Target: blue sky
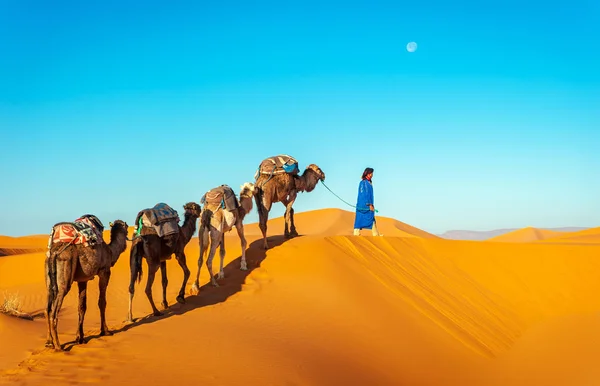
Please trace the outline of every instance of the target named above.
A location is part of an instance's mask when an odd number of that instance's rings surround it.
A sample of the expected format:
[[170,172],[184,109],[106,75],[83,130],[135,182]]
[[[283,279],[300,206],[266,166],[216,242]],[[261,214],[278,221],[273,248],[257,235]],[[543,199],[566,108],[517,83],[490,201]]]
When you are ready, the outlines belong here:
[[[138,211],[163,201],[179,210],[186,201],[198,201],[205,191],[224,182],[237,190],[244,181],[251,181],[261,159],[284,152],[296,156],[302,169],[315,162],[327,173],[326,184],[347,201],[354,202],[362,169],[373,166],[376,206],[382,214],[435,233],[451,229],[483,230],[508,227],[600,226],[600,3],[591,1],[529,3],[512,1],[490,4],[472,1],[379,2],[375,1],[316,2],[190,2],[52,2],[3,0],[0,4],[0,195],[4,209],[0,218],[0,234],[16,236],[49,232],[54,222],[71,221],[85,213],[95,213],[106,224],[118,217],[132,223]],[[300,194],[295,206],[297,212],[329,207],[352,210],[321,186],[311,193]],[[404,48],[409,41],[417,41],[418,50],[411,54]],[[276,203],[271,216],[283,215],[283,206]],[[257,221],[255,209],[246,221]]]

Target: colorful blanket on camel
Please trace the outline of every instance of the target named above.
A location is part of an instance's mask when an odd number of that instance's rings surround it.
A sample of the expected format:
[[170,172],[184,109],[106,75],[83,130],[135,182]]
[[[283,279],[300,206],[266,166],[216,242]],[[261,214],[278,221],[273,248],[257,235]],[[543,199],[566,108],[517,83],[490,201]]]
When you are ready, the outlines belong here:
[[104,227],[101,221],[95,216],[90,214],[86,214],[77,219],[73,222],[61,222],[54,225],[52,231],[49,244],[54,243],[63,242],[75,244],[82,244],[87,247],[104,243],[103,235]]

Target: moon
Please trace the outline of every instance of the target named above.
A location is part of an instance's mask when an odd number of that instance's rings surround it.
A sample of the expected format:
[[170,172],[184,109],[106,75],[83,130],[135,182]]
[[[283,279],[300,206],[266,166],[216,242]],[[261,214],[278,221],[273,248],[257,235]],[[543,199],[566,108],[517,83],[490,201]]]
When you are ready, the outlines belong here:
[[415,52],[417,48],[417,43],[415,42],[409,42],[406,46],[407,51],[410,52]]

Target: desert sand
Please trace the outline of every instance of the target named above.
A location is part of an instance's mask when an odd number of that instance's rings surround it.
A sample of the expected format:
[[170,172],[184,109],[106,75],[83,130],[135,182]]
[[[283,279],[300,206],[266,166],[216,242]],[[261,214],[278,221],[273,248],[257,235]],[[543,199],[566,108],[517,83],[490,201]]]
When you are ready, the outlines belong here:
[[[283,241],[283,218],[269,220],[270,250],[262,250],[257,224],[246,224],[249,271],[240,271],[240,244],[235,231],[227,236],[226,276],[217,288],[209,285],[206,267],[202,267],[200,295],[187,295],[185,306],[174,301],[183,273],[174,258],[168,262],[168,308],[161,317],[149,316],[151,309],[143,291],[146,281],[146,262],[142,282],[136,286],[133,324],[125,323],[128,302],[129,248],[114,266],[108,292],[107,321],[115,335],[99,338],[98,279],[88,283],[88,304],[85,325],[87,344],[74,345],[77,319],[77,291],[71,288],[60,313],[59,332],[67,352],[55,352],[45,348],[46,322],[42,316],[31,321],[0,315],[0,384],[29,385],[119,384],[284,385],[529,385],[591,386],[600,384],[600,279],[600,227],[570,234],[540,234],[527,228],[521,232],[526,235],[483,242],[446,240],[396,220],[378,216],[379,228],[384,237],[352,236],[353,213],[333,208],[295,214],[300,237]],[[45,308],[44,261],[47,235],[0,239],[0,294],[18,294],[23,311],[37,313]],[[186,248],[189,269],[195,274],[199,240],[195,236]],[[156,279],[153,289],[154,299],[160,299],[161,283]]]
[[484,241],[491,242],[528,242],[539,241],[553,238],[562,236],[571,232],[562,232],[545,229],[540,229],[532,227],[527,227],[493,237]]

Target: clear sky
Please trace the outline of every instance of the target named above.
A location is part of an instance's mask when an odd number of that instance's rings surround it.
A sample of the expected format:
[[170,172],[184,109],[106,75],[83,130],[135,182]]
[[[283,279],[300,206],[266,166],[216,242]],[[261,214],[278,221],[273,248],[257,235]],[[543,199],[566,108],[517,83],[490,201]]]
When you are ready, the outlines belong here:
[[[164,201],[182,213],[184,202],[197,201],[210,188],[226,183],[237,190],[244,181],[251,181],[261,159],[285,152],[298,158],[301,169],[314,162],[325,171],[327,185],[346,200],[355,203],[360,175],[366,166],[374,167],[375,202],[381,214],[437,234],[450,229],[484,230],[508,227],[600,226],[600,2],[580,0],[549,2],[416,1],[412,2],[348,1],[190,1],[166,2],[90,1],[54,2],[5,0],[0,2],[0,191],[3,209],[0,218],[0,235],[47,234],[54,222],[71,221],[85,213],[95,213],[106,225],[118,217],[132,224],[138,211]],[[353,210],[319,185],[312,193],[299,194],[295,212],[331,207]],[[407,52],[406,44],[412,40],[418,43],[417,52]],[[283,206],[276,203],[271,216],[283,215]],[[255,208],[246,222],[258,220]]]

